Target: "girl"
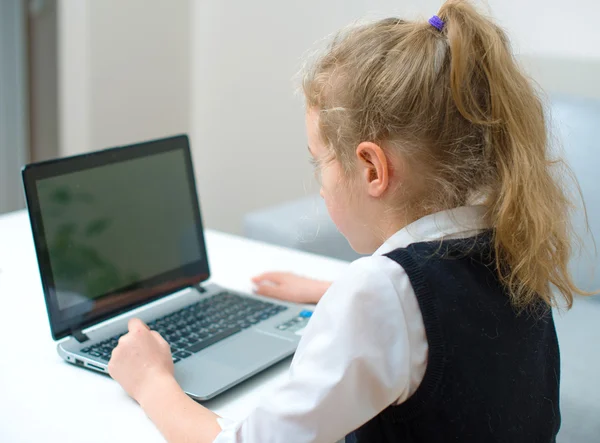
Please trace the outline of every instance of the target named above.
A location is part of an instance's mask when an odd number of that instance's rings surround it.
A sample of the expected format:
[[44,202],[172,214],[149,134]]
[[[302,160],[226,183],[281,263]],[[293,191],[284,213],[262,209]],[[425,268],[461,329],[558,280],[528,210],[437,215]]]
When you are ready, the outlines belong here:
[[542,103],[512,57],[505,33],[463,1],[448,1],[428,23],[388,19],[353,28],[338,35],[327,50],[306,72],[303,85],[307,106],[306,122],[310,154],[321,179],[321,192],[334,222],[356,251],[373,255],[352,263],[343,277],[331,286],[280,273],[258,277],[259,293],[293,300],[319,302],[295,356],[286,382],[242,422],[230,424],[187,397],[175,382],[168,343],[138,320],[132,320],[108,364],[110,373],[141,406],[169,442],[333,442],[345,437],[351,442],[553,442],[559,428],[559,351],[550,308],[562,300],[570,307],[577,289],[566,268],[571,249],[567,197],[552,172]]

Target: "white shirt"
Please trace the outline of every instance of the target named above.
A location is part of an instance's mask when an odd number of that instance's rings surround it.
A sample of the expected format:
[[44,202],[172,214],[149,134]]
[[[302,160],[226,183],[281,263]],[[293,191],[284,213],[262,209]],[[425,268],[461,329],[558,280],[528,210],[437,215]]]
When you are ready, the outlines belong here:
[[466,206],[429,215],[407,226],[389,238],[374,254],[351,263],[343,276],[332,285],[319,302],[301,340],[291,365],[287,381],[267,398],[245,420],[235,423],[219,420],[223,429],[214,443],[299,443],[314,442],[331,443],[337,441],[374,417],[388,406],[404,402],[415,392],[423,378],[427,364],[428,346],[422,317],[414,291],[403,268],[383,255],[395,249],[405,247],[412,243],[474,236],[486,227],[483,218],[486,208],[482,206]]

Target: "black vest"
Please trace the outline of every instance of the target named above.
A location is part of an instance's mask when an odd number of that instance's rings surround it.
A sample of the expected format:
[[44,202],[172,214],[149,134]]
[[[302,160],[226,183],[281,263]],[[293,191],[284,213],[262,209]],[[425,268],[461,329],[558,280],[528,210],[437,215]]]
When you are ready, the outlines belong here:
[[490,235],[486,234],[468,239],[418,243],[390,252],[387,256],[403,267],[413,287],[422,313],[429,349],[426,373],[417,391],[403,404],[389,407],[347,437],[346,442],[374,443],[393,442],[445,443],[449,442],[500,443],[554,443],[560,426],[559,393],[559,349],[551,311],[541,308],[535,313],[516,313],[510,304],[505,289],[499,282],[494,269]]

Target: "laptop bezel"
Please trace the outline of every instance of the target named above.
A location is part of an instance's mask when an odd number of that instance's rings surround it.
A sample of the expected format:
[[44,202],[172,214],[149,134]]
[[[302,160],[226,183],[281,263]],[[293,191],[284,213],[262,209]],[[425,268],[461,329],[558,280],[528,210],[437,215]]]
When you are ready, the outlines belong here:
[[[196,185],[191,153],[187,134],[169,137],[62,158],[26,165],[22,170],[22,178],[41,280],[53,340],[58,340],[89,327],[169,295],[184,288],[199,284],[210,278],[210,270],[206,248],[203,225]],[[166,291],[158,290],[149,297],[126,304],[107,311],[94,312],[81,318],[62,318],[62,312],[59,308],[46,240],[37,192],[37,181],[48,178],[129,160],[172,151],[179,149],[183,150],[186,166],[188,183],[195,217],[201,257],[194,269],[193,275],[189,276],[189,267],[185,269],[186,283],[180,286],[171,286]],[[155,277],[138,282],[142,286],[148,282],[153,285],[146,288],[159,287],[159,283],[168,285],[176,279],[176,273],[168,272],[168,280],[157,282]],[[174,271],[184,271],[183,267]]]

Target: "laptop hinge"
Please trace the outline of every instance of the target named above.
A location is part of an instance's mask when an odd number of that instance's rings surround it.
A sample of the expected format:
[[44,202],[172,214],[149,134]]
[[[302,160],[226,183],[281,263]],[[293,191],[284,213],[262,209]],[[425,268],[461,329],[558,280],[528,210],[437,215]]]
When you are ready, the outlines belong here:
[[89,337],[86,335],[80,330],[73,330],[72,329],[71,334],[79,343],[83,343],[89,340]]
[[204,293],[206,292],[206,288],[205,290],[201,285],[202,284],[198,284],[194,286],[200,293]]

